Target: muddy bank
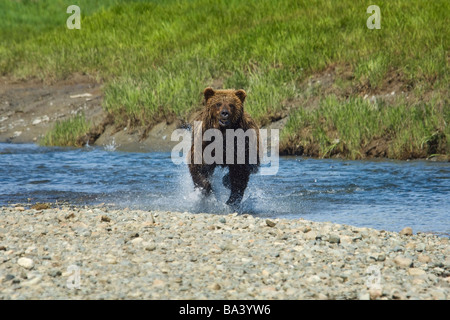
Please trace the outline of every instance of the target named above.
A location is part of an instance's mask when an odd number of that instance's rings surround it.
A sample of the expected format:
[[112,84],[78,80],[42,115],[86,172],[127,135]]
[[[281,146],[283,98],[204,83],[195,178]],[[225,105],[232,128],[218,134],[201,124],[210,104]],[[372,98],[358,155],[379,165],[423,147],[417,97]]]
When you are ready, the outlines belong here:
[[90,77],[85,75],[74,75],[68,79],[52,83],[46,83],[37,80],[15,81],[4,78],[0,80],[0,142],[24,143],[38,142],[52,126],[56,121],[65,120],[78,113],[82,113],[95,124],[99,123],[105,115],[101,106],[102,100],[102,86]]
[[171,124],[160,123],[144,134],[146,139],[143,139],[144,128],[116,128],[113,121],[102,108],[103,93],[101,84],[88,75],[75,74],[68,79],[52,83],[35,80],[17,81],[5,78],[0,79],[0,142],[15,143],[38,143],[57,121],[67,120],[77,114],[84,114],[87,120],[91,121],[93,130],[85,137],[80,137],[84,144],[90,140],[91,144],[113,148],[123,151],[169,151],[175,144],[170,141],[170,136],[173,130],[179,125],[175,122]]

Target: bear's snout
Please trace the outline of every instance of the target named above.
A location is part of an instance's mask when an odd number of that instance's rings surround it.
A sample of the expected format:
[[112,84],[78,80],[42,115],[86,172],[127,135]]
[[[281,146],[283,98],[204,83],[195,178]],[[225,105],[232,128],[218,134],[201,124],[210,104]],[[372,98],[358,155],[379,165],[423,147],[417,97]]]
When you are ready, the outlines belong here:
[[229,112],[226,110],[222,110],[220,114],[222,118],[223,119],[227,119],[229,116]]
[[220,110],[219,115],[220,116],[219,123],[222,127],[228,126],[230,122],[229,120],[230,116],[230,111],[226,108],[225,107]]

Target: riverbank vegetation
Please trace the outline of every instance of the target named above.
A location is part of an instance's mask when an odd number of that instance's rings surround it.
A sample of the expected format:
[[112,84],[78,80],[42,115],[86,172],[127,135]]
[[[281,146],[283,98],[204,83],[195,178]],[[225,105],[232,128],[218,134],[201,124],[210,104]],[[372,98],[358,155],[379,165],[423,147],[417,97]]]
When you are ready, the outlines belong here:
[[83,114],[78,114],[64,121],[57,121],[54,126],[52,130],[47,133],[40,142],[41,145],[50,146],[74,146],[78,147],[82,146],[79,141],[80,141],[82,137],[88,133],[91,127],[91,123],[87,120]]
[[[113,118],[116,126],[139,126],[150,127],[161,121],[185,121],[201,107],[201,91],[208,86],[219,88],[244,88],[247,92],[246,109],[263,127],[280,120],[286,123],[282,130],[281,152],[285,154],[305,154],[317,157],[338,156],[348,158],[385,157],[401,159],[429,157],[438,154],[450,154],[449,42],[450,32],[447,16],[450,6],[446,0],[427,1],[419,0],[377,1],[381,14],[381,29],[369,29],[365,23],[371,14],[366,12],[370,3],[347,0],[318,2],[285,0],[214,1],[210,0],[180,1],[78,1],[82,17],[80,30],[66,28],[67,8],[71,1],[43,1],[0,2],[0,74],[21,79],[35,77],[48,81],[57,81],[77,72],[89,74],[104,83],[103,107]],[[57,140],[47,138],[43,143],[62,144]]]

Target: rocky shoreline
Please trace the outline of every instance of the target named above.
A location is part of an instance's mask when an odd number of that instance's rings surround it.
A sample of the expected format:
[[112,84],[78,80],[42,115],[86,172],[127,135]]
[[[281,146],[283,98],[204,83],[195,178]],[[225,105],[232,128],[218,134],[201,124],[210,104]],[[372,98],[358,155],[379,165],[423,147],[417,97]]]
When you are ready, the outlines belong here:
[[103,206],[79,207],[65,206],[43,206],[31,208],[16,206],[0,208],[0,299],[322,299],[450,299],[450,247],[448,238],[424,233],[414,234],[407,228],[400,233],[304,220],[268,219],[236,214],[223,215],[114,209]]

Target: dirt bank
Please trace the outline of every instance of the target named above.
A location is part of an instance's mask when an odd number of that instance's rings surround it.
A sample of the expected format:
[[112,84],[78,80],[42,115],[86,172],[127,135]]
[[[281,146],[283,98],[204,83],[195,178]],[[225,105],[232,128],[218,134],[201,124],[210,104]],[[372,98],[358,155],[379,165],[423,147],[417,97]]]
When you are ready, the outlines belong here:
[[54,83],[46,83],[36,80],[18,81],[2,78],[0,89],[0,142],[11,142],[15,143],[38,142],[52,126],[55,121],[67,119],[77,113],[83,113],[96,124],[102,120],[105,115],[101,107],[102,97],[101,85],[87,75],[74,75],[68,79]]
[[76,74],[67,79],[53,83],[48,83],[34,79],[17,81],[6,78],[0,78],[0,142],[15,143],[38,143],[55,122],[68,119],[78,113],[83,113],[86,117],[101,134],[95,142],[96,145],[105,146],[113,146],[116,150],[129,151],[169,151],[174,144],[170,142],[170,134],[177,127],[177,123],[168,124],[160,123],[147,133],[147,139],[141,140],[143,129],[137,128],[123,128],[119,130],[107,119],[107,115],[102,108],[103,95],[102,90],[102,85],[93,78],[87,75]]

